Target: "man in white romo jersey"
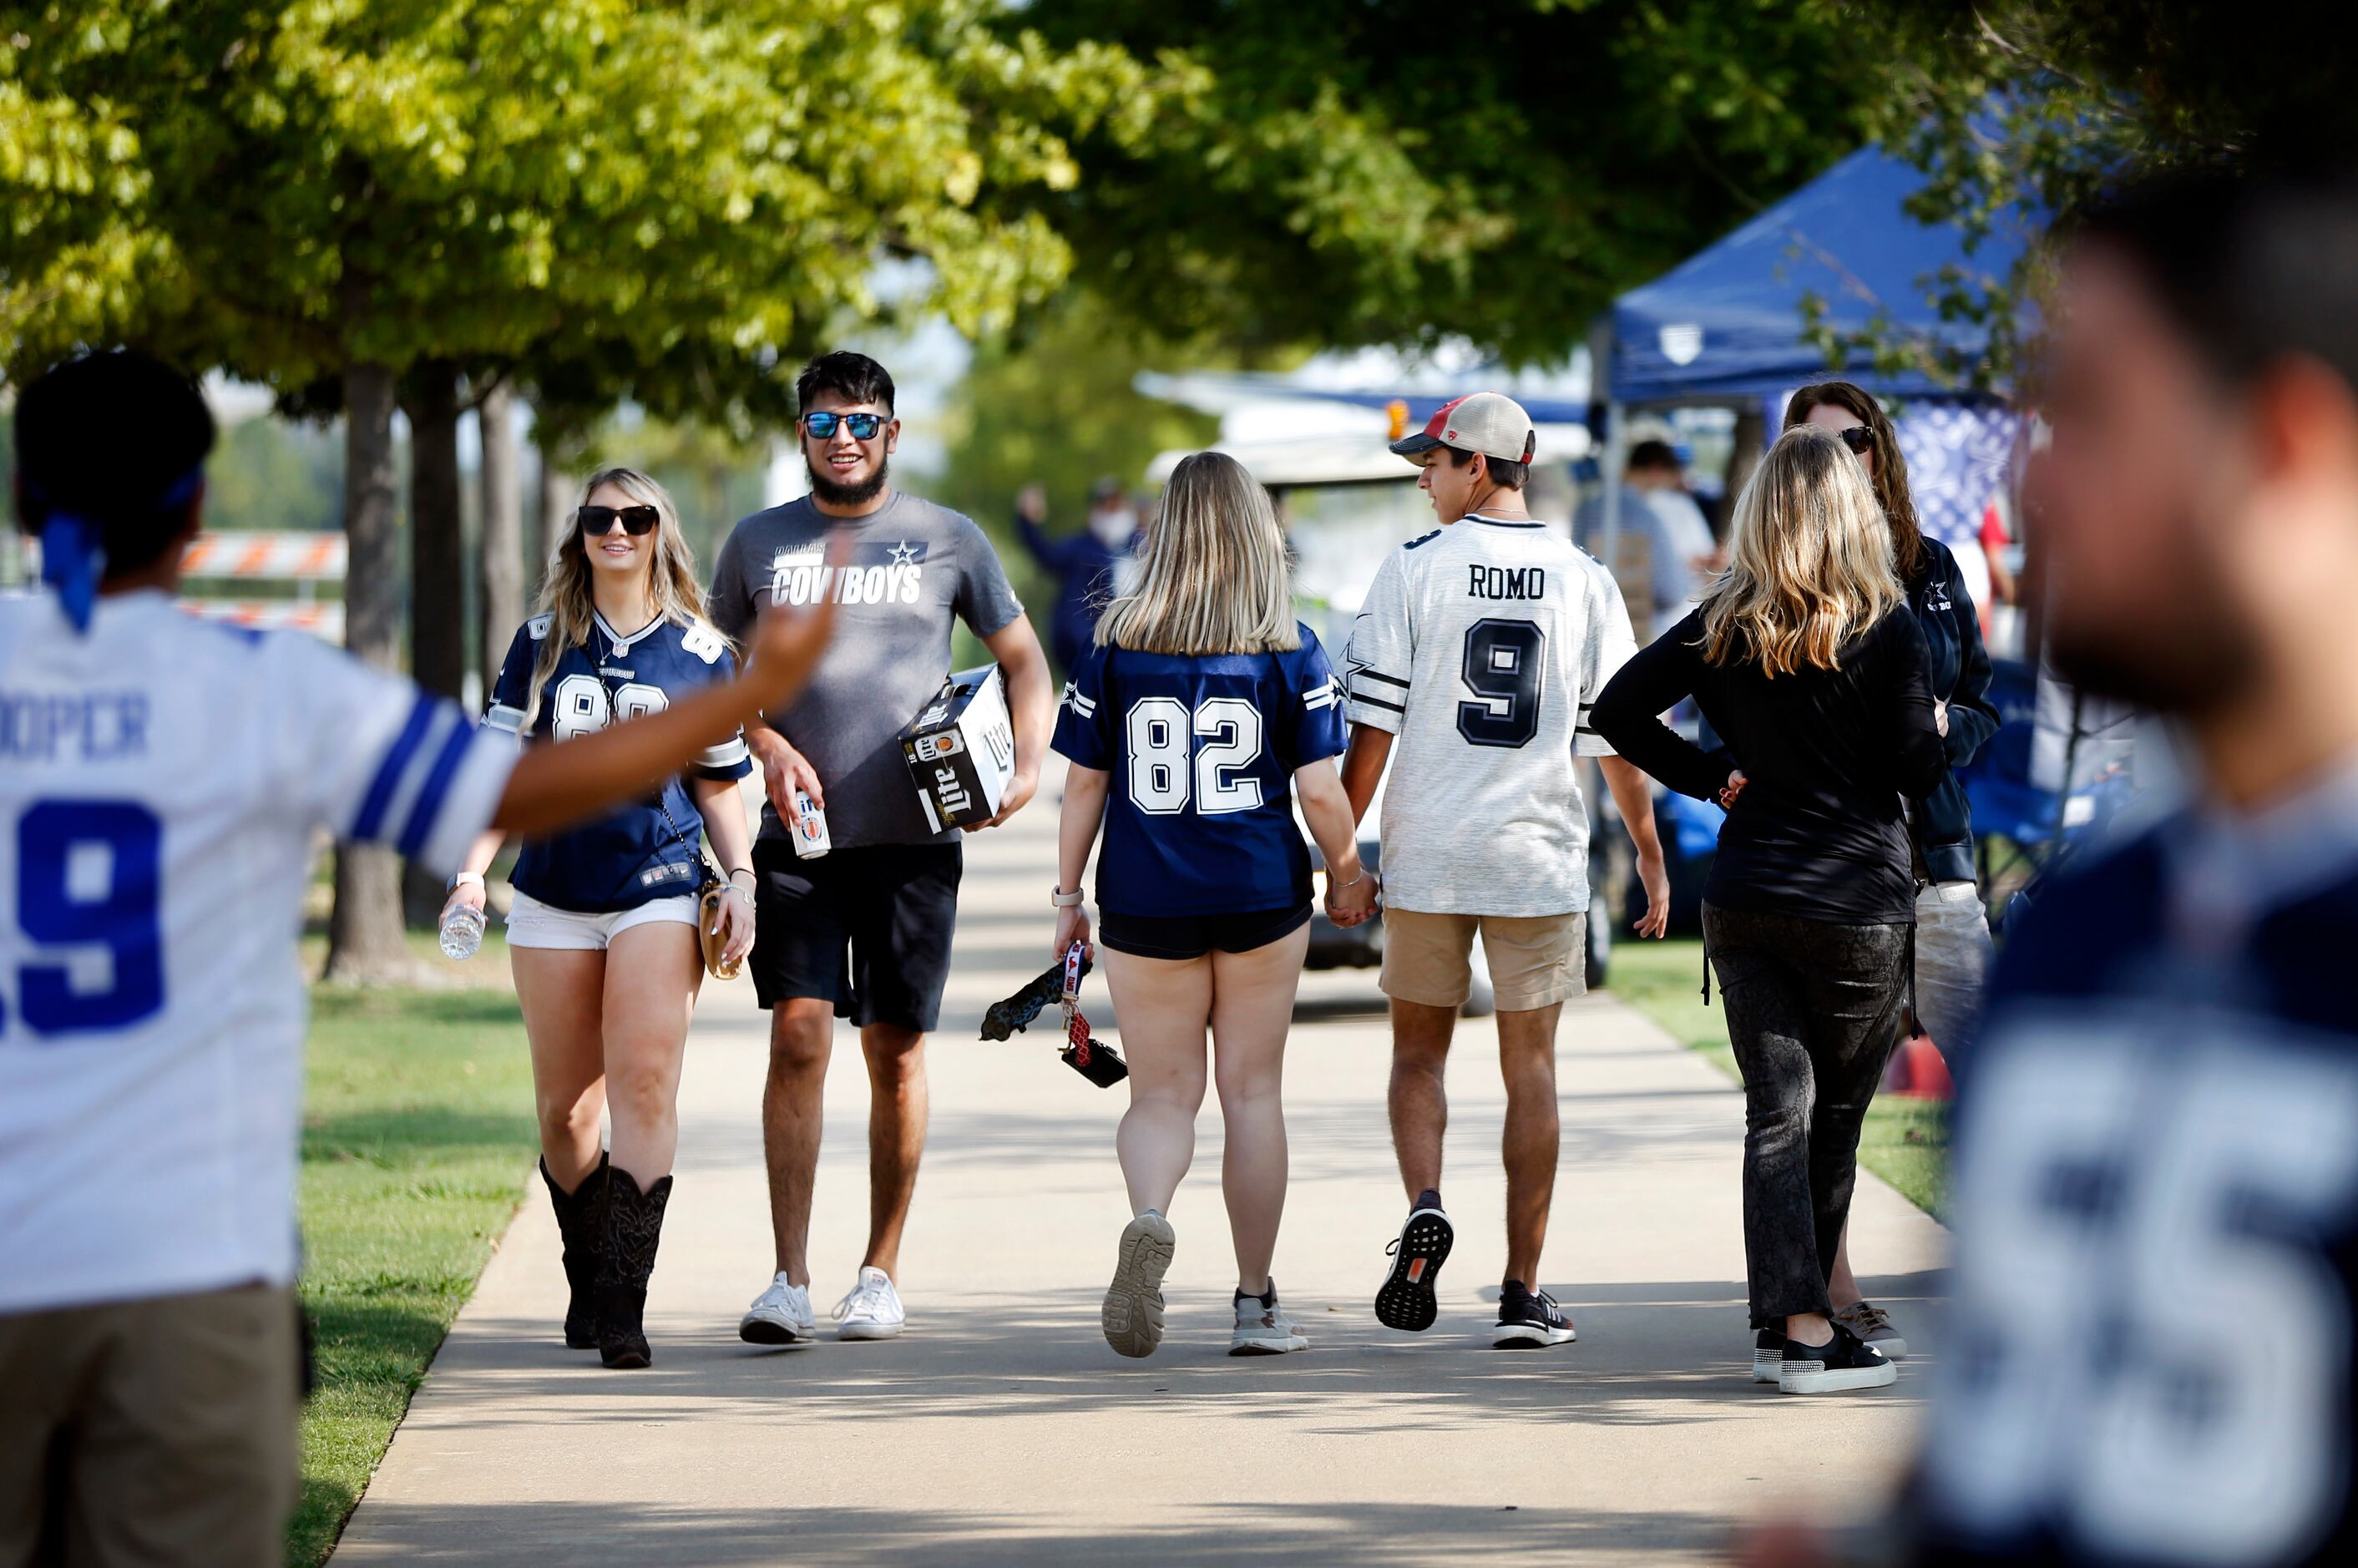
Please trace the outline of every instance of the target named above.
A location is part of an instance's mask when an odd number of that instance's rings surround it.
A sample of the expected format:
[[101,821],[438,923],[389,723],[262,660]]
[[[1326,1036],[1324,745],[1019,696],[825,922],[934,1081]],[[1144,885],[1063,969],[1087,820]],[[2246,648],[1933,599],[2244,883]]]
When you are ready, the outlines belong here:
[[15,410],[18,516],[40,538],[47,594],[0,600],[0,1562],[275,1563],[297,1481],[296,1177],[305,996],[296,944],[314,832],[391,847],[440,871],[454,868],[485,826],[539,834],[644,792],[798,686],[824,644],[827,614],[764,626],[749,675],[600,735],[518,756],[512,736],[478,730],[456,707],[302,635],[256,635],[194,620],[171,603],[183,547],[197,529],[213,424],[190,382],[155,362],[122,352],[72,361],[25,387]]
[[1470,947],[1478,928],[1495,991],[1506,1090],[1507,1253],[1494,1346],[1560,1345],[1576,1337],[1570,1319],[1540,1285],[1539,1268],[1559,1153],[1553,1041],[1563,1002],[1585,991],[1588,818],[1574,760],[1596,755],[1636,849],[1650,907],[1638,930],[1659,936],[1667,920],[1668,886],[1646,782],[1586,727],[1589,704],[1635,648],[1627,610],[1608,571],[1528,514],[1522,494],[1536,437],[1526,411],[1507,396],[1481,392],[1455,401],[1391,449],[1416,462],[1443,528],[1403,545],[1380,568],[1355,624],[1347,657],[1351,739],[1343,775],[1356,812],[1362,815],[1395,751],[1382,821],[1386,937],[1381,985],[1390,998],[1395,1046],[1389,1104],[1396,1152],[1412,1209],[1375,1307],[1385,1325],[1415,1333],[1436,1318],[1435,1279],[1455,1241],[1438,1191],[1446,1105],[1443,1076],[1456,1014],[1470,992]]

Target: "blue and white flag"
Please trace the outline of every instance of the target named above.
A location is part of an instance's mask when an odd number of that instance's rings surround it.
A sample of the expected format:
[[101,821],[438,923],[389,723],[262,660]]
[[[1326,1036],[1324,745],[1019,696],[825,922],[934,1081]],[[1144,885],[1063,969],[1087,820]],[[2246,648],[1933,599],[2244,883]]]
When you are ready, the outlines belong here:
[[1904,403],[1895,423],[1921,532],[1954,548],[1977,542],[1985,507],[2003,485],[2022,427],[2023,416],[1997,402],[1963,402],[1920,398]]

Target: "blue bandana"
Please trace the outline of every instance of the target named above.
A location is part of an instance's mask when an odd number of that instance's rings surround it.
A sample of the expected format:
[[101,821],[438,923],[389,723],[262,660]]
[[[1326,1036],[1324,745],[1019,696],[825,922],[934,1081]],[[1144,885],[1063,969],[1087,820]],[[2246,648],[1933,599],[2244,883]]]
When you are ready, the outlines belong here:
[[[39,535],[42,554],[41,580],[58,594],[60,607],[78,633],[88,630],[105,563],[103,530],[90,520],[66,513],[52,513],[45,518]],[[203,476],[201,467],[176,481],[155,503],[155,511],[161,513],[187,503]],[[28,497],[38,502],[45,499],[41,487],[27,479],[24,487]]]

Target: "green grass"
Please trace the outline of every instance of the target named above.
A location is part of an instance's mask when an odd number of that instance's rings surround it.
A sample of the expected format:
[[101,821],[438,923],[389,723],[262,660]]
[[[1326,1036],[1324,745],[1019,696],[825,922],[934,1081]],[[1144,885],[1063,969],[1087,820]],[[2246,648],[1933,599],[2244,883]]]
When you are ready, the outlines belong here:
[[[506,989],[373,990],[317,988],[308,1045],[300,1195],[307,1256],[301,1295],[318,1330],[318,1389],[302,1419],[303,1493],[289,1531],[288,1563],[313,1565],[326,1557],[523,1193],[536,1144],[529,1063],[516,1004]],[[489,944],[474,963],[505,971],[504,957]]]
[[[1609,972],[1609,990],[1641,1011],[1683,1044],[1706,1055],[1732,1077],[1740,1080],[1714,986],[1713,1003],[1706,1008],[1700,996],[1704,960],[1699,938],[1657,942],[1621,938],[1615,942]],[[1948,1127],[1944,1105],[1884,1094],[1870,1107],[1860,1142],[1860,1161],[1921,1208],[1940,1218],[1944,1213]]]

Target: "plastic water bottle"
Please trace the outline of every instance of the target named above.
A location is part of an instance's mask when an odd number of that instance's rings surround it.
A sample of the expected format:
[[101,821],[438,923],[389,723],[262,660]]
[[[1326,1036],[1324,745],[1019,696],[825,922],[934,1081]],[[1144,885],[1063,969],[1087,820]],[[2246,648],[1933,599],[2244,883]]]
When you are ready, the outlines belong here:
[[439,945],[446,957],[455,960],[469,959],[479,951],[486,927],[484,912],[460,903],[451,907],[439,926]]

